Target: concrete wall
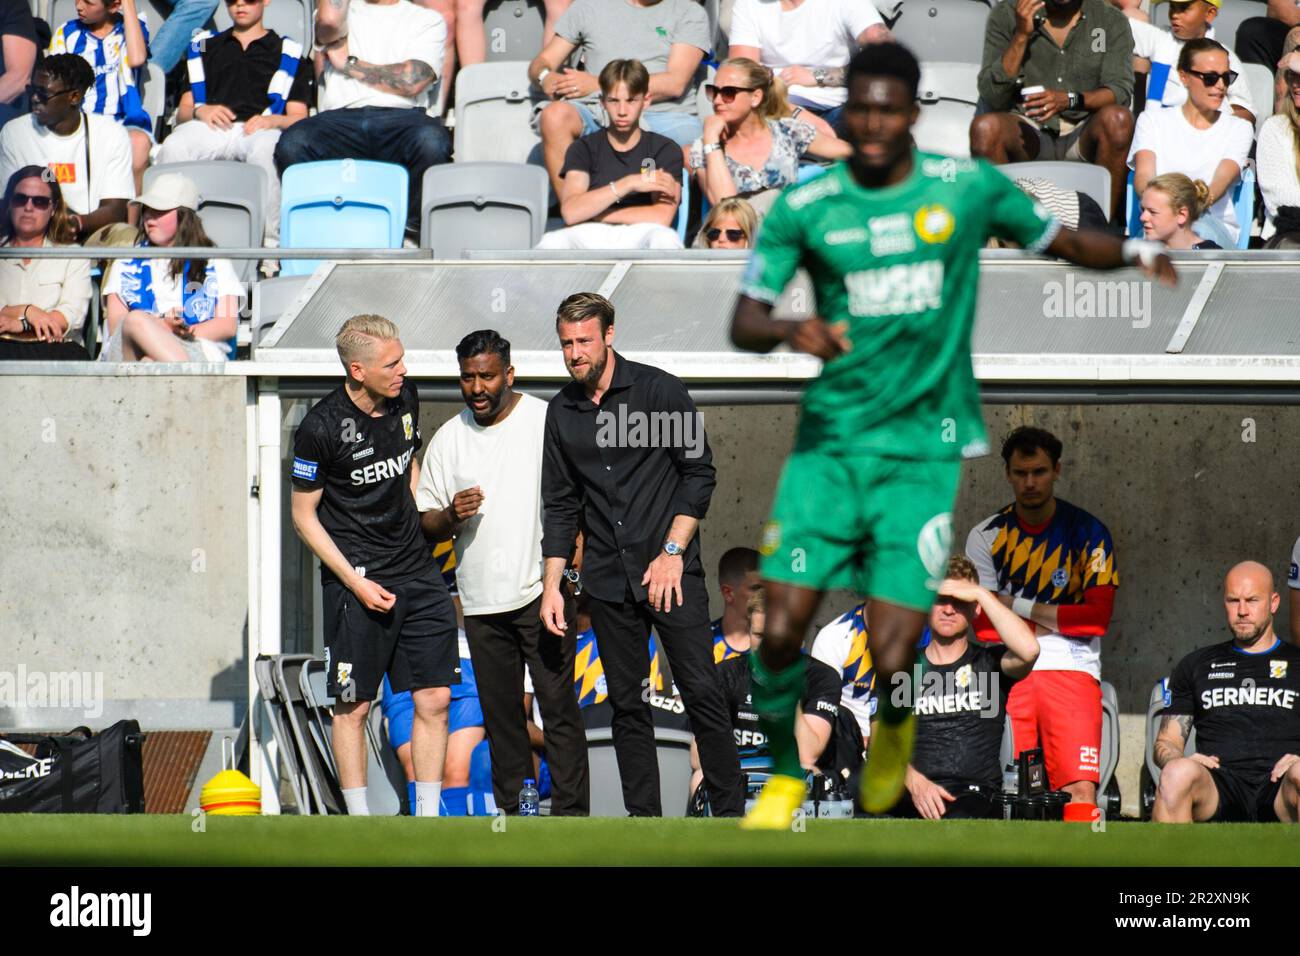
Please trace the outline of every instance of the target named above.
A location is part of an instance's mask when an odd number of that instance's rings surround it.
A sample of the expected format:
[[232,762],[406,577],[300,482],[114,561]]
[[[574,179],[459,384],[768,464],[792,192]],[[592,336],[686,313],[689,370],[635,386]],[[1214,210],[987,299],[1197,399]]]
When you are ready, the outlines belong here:
[[[246,681],[247,559],[244,408],[245,381],[234,377],[0,376],[0,403],[7,423],[0,435],[0,508],[7,539],[0,553],[0,726],[103,726],[124,715],[156,727],[231,726],[241,720]],[[71,699],[70,674],[89,702]],[[47,692],[51,681],[63,690]]]

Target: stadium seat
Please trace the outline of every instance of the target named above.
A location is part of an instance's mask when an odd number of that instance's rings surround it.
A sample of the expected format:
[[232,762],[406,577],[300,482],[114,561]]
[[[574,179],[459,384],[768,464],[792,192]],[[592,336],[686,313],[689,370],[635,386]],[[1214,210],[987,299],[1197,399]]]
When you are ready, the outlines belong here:
[[[587,729],[591,807],[591,817],[624,817],[626,812],[611,729],[606,726]],[[689,756],[691,733],[656,726],[655,735],[659,768],[661,805],[664,817],[685,817],[691,773]]]
[[253,284],[252,289],[251,316],[251,343],[255,349],[266,329],[271,327],[300,295],[310,279],[310,275],[294,275],[263,279]]
[[[1168,676],[1155,682],[1150,695],[1146,718],[1144,760],[1141,778],[1141,815],[1143,819],[1149,819],[1156,789],[1160,781],[1161,769],[1154,761],[1154,748],[1161,718],[1170,702],[1168,698]],[[1189,755],[1196,752],[1196,732],[1194,726],[1188,734],[1183,755]]]
[[[305,0],[275,0],[264,7],[264,25],[282,36],[286,35],[304,45],[306,55],[310,57],[313,32],[313,4]],[[225,3],[219,3],[213,16],[213,22],[217,31],[223,31],[231,27],[233,22],[228,13]]]
[[1257,137],[1265,120],[1273,114],[1274,98],[1274,75],[1272,71],[1260,64],[1252,63],[1243,63],[1243,69],[1250,93],[1253,110],[1256,118],[1255,128]]
[[1063,161],[1036,161],[1004,164],[998,167],[999,171],[1012,180],[1034,178],[1047,180],[1063,188],[1086,194],[1097,202],[1108,219],[1111,214],[1111,179],[1109,171],[1103,167],[1087,163]]
[[459,258],[465,249],[502,250],[525,250],[533,248],[543,236],[548,206],[549,182],[545,168],[515,163],[482,162],[449,164],[428,168],[423,181],[420,246],[433,250],[436,258]]
[[166,76],[162,69],[152,62],[148,62],[141,80],[139,90],[143,107],[153,124],[155,136],[161,131],[165,118],[165,92]]
[[682,173],[682,186],[681,197],[674,226],[679,238],[685,247],[687,244],[687,230],[690,212],[691,177],[689,168],[684,167]]
[[340,814],[344,812],[344,803],[336,776],[311,738],[309,728],[309,709],[301,688],[300,672],[303,665],[312,655],[298,654],[282,654],[272,658],[272,673],[275,689],[283,705],[286,721],[296,748],[310,800],[300,811],[305,815]]
[[455,96],[455,162],[501,161],[519,163],[527,162],[535,149],[540,151],[540,138],[530,127],[533,94],[527,74],[528,60],[477,64],[462,68],[457,75]]
[[[146,191],[155,178],[166,173],[181,173],[196,183],[200,197],[199,214],[206,233],[218,247],[245,248],[261,246],[264,228],[266,175],[262,168],[250,164],[231,161],[195,161],[151,166],[145,170],[143,180]],[[234,262],[236,272],[242,281],[249,282],[256,278],[257,261],[249,259]]]
[[[408,205],[408,172],[399,165],[363,160],[326,160],[292,165],[285,170],[282,179],[280,245],[284,248],[402,248]],[[281,268],[281,275],[305,275],[315,271],[319,261],[284,259]]]
[[919,91],[920,117],[911,131],[918,150],[961,158],[969,158],[970,125],[976,113],[975,92],[973,86],[966,93],[955,95],[940,94],[934,90],[927,91],[923,89]]
[[486,57],[488,62],[509,61],[531,61],[540,51],[543,44],[545,12],[541,0],[487,0],[484,6],[484,26],[487,45]]
[[901,6],[898,18],[891,27],[895,39],[909,48],[921,62],[951,62],[981,64],[986,21],[991,8],[984,0],[906,0]]
[[[1232,202],[1239,227],[1235,249],[1248,249],[1254,213],[1255,201],[1255,183],[1256,177],[1252,165],[1248,164],[1233,189]],[[1140,202],[1134,190],[1134,172],[1130,169],[1127,185],[1126,195],[1128,234],[1134,237],[1141,237],[1143,233]],[[1208,229],[1204,231],[1197,229],[1197,234],[1206,237],[1213,238],[1214,234]],[[1232,248],[1229,244],[1219,243],[1226,248]]]

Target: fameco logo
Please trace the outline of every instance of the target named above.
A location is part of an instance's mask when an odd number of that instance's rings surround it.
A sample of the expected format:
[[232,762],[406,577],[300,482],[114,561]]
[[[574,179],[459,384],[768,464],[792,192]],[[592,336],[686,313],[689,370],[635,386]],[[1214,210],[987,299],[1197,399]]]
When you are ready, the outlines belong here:
[[56,893],[51,898],[50,926],[70,928],[87,927],[129,927],[137,937],[150,935],[151,929],[151,893],[82,893],[77,885],[73,885],[68,893]]

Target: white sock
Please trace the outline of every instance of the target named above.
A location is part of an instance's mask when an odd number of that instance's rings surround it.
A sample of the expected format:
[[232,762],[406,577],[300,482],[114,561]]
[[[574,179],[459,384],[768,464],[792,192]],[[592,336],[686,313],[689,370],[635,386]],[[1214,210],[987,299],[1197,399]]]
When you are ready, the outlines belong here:
[[369,816],[367,796],[367,787],[363,787],[342,790],[348,815],[353,816]]
[[440,815],[440,797],[442,786],[441,782],[427,782],[415,781],[417,811],[415,816],[426,817],[435,817]]

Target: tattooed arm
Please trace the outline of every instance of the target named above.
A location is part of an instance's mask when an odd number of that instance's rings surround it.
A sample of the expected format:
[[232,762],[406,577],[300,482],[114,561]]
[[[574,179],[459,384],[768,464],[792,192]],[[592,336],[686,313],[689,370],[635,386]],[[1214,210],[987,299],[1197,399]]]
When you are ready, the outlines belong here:
[[1183,757],[1187,739],[1192,727],[1192,716],[1187,714],[1181,715],[1169,715],[1162,717],[1153,750],[1153,757],[1156,765],[1162,768],[1172,760]]
[[346,38],[348,34],[347,19],[349,0],[316,0],[316,40],[319,45],[325,45]]
[[334,68],[348,76],[381,91],[404,97],[416,97],[437,80],[435,69],[425,60],[413,59],[391,64],[375,64],[360,60],[348,63],[348,43],[344,42],[330,45],[325,54]]

